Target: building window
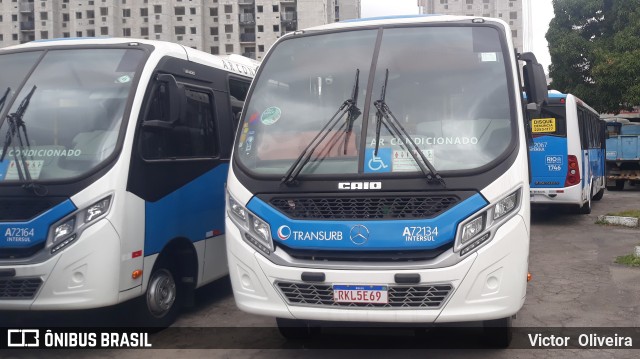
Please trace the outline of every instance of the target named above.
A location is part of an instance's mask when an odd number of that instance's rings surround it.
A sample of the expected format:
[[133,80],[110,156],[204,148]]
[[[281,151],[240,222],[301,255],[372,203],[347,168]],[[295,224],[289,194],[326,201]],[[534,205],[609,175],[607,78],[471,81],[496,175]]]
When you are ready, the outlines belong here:
[[264,30],[264,29],[263,25],[258,25],[257,28],[258,28],[258,32],[263,32]]
[[260,5],[255,8],[257,8],[257,12],[262,13],[263,11],[263,7],[264,6]]
[[228,53],[233,53],[234,49],[234,46],[231,44],[226,44],[225,47],[225,51]]
[[490,3],[490,0],[483,0],[483,3],[488,4]]
[[41,31],[40,34],[40,38],[43,39],[48,39],[48,31]]
[[196,27],[190,27],[190,33],[193,34],[197,34],[197,31]]
[[217,27],[211,27],[210,30],[210,35],[215,36],[219,35],[219,31]]
[[516,12],[510,12],[510,19],[517,19],[517,17],[518,13]]
[[142,27],[140,30],[141,36],[147,36],[149,35],[149,31],[148,27]]
[[62,20],[66,22],[68,22],[70,18],[68,13],[63,13]]
[[[46,12],[40,12],[40,19],[43,20],[48,20],[48,13]],[[0,21],[2,21],[1,17],[0,16]]]
[[123,17],[131,17],[131,10],[129,9],[123,9]]
[[162,13],[162,6],[160,5],[154,5],[154,13],[159,14],[157,13]]
[[184,35],[186,30],[184,26],[176,26],[175,29],[175,34],[178,35]]
[[140,8],[140,16],[143,17],[148,17],[148,8]]
[[280,30],[279,25],[273,25],[273,31],[275,32],[279,32]]
[[517,38],[517,30],[512,30],[511,33],[512,31],[512,36],[513,38]]
[[513,3],[511,1],[509,4],[509,7],[513,7]]
[[233,25],[229,24],[225,25],[225,33],[233,33]]
[[87,9],[86,14],[87,19],[94,19],[95,17],[95,12],[92,10],[88,10]]
[[228,13],[232,13],[232,5],[224,5],[224,12],[228,14]]
[[258,51],[260,52],[264,52],[264,45],[258,45]]
[[[64,32],[63,35],[64,38],[68,38],[70,37],[70,33],[68,32]],[[14,34],[14,40],[17,40],[17,35]]]
[[102,27],[100,28],[101,34],[102,35],[108,35],[108,27]]
[[279,6],[277,5],[273,5],[272,7],[272,11],[275,12],[279,12]]
[[157,33],[162,33],[162,25],[154,25],[154,33],[159,34]]
[[87,36],[90,37],[95,37],[95,30],[89,29],[91,30],[87,30]]
[[101,7],[100,10],[100,15],[103,16],[108,16],[108,8],[104,7]]
[[82,31],[77,31],[76,33],[76,37],[82,37],[83,35]]
[[473,0],[466,0],[466,4],[469,4],[467,5],[471,4],[472,5],[473,4]]
[[209,13],[210,11],[210,16],[218,16],[218,8],[210,8],[209,11],[210,9]]
[[196,15],[196,8],[190,8],[190,14],[192,15]]
[[440,4],[447,4],[448,2],[448,0],[440,0]]
[[217,46],[212,46],[210,49],[211,54],[218,55],[219,53],[219,47]]
[[175,15],[185,15],[185,8],[183,7],[175,7]]

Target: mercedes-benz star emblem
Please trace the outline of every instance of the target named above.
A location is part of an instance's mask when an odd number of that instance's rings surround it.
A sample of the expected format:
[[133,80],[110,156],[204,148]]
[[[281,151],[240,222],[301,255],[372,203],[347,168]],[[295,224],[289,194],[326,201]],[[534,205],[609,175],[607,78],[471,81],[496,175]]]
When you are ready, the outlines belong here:
[[367,242],[369,238],[369,232],[368,228],[363,225],[357,225],[353,226],[350,232],[350,238],[353,243],[357,245],[361,245]]

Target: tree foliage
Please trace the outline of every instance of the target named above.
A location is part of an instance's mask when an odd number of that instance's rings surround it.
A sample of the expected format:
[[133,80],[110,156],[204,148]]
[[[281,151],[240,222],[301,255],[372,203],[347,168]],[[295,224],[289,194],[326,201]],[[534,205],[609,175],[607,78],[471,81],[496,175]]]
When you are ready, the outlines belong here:
[[640,0],[553,0],[555,17],[551,22],[546,37],[548,41],[552,63],[550,67],[551,87],[560,91],[576,95],[600,112],[616,114],[623,110],[640,105]]

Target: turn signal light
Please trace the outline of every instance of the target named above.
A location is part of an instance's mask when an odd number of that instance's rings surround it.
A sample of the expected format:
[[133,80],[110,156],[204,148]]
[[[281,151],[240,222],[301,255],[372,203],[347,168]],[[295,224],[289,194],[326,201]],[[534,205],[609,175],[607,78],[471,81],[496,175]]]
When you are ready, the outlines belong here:
[[530,282],[532,280],[532,276],[531,273],[528,273],[527,276],[527,282]]
[[132,273],[132,277],[133,279],[137,279],[141,277],[143,272],[141,271],[143,270],[134,270]]

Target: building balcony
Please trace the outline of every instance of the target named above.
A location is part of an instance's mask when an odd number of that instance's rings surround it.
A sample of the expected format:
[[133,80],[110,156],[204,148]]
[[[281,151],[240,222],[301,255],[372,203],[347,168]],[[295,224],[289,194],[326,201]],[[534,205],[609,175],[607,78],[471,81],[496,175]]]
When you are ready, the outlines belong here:
[[23,31],[32,31],[35,29],[34,22],[32,21],[22,21],[24,22],[20,22],[20,30]]
[[246,52],[242,53],[242,56],[249,57],[247,58],[255,59],[256,57],[256,52]]
[[255,24],[255,18],[253,13],[242,13],[240,14],[239,15],[239,23],[242,25]]
[[297,20],[296,13],[294,12],[281,12],[281,21],[284,22],[292,22]]
[[238,5],[242,6],[245,5],[255,5],[255,0],[238,0]]
[[255,42],[256,38],[256,34],[254,33],[242,33],[244,34],[240,34],[240,42]]
[[20,12],[25,13],[33,13],[34,11],[34,4],[32,3],[20,3],[19,10]]

